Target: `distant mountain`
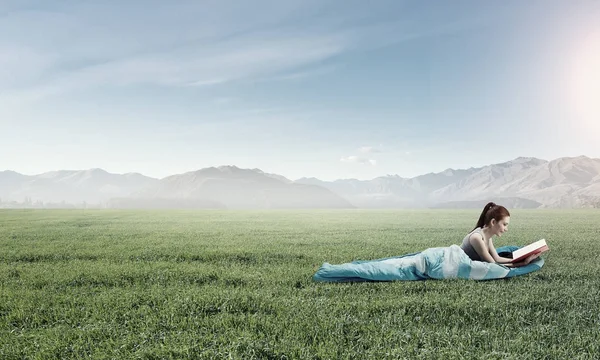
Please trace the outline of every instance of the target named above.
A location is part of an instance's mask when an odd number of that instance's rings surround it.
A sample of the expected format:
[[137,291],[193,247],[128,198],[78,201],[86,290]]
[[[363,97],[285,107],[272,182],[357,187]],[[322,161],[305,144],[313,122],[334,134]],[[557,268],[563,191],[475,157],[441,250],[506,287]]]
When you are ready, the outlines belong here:
[[344,197],[357,206],[363,208],[386,208],[409,207],[423,207],[429,205],[428,196],[431,191],[458,182],[477,171],[477,169],[459,170],[448,169],[440,173],[430,173],[412,178],[404,178],[397,175],[389,175],[369,180],[346,179],[329,182],[322,181],[315,178],[303,178],[296,180],[296,183],[312,184],[325,187]]
[[217,204],[221,204],[228,208],[354,208],[351,203],[327,189],[322,187],[304,184],[296,184],[281,176],[266,174],[259,170],[240,169],[234,166],[222,166],[217,168],[213,167],[183,174],[166,177],[153,186],[133,195],[140,198],[185,199],[201,199],[211,201]]
[[459,182],[448,185],[432,192],[429,198],[433,201],[459,201],[480,199],[486,197],[500,196],[505,197],[518,197],[540,202],[542,207],[570,207],[593,206],[600,195],[598,191],[600,180],[600,159],[593,159],[583,156],[570,158],[561,158],[549,162],[533,158],[519,158],[510,162],[483,167],[476,172]]
[[[546,161],[534,158],[525,158],[521,157],[512,161],[491,165],[476,169],[459,181],[448,184],[431,192],[429,199],[436,201],[442,200],[445,201],[472,200],[480,198],[484,194],[491,196],[517,196],[518,191],[509,191],[511,184],[519,183],[522,178],[523,174],[528,173],[533,170],[534,173],[548,162]],[[538,186],[530,182],[527,186]],[[519,185],[518,189],[523,189]]]
[[23,175],[13,171],[8,170],[6,171],[0,171],[0,198],[6,197],[14,192],[19,190],[25,182],[33,177]]
[[468,201],[453,201],[438,203],[431,207],[435,208],[458,209],[482,209],[489,201],[493,201],[498,204],[502,204],[504,206],[508,208],[524,208],[528,209],[537,208],[541,207],[543,204],[532,200],[514,197],[503,198],[501,197],[492,197],[487,199]]
[[128,196],[133,192],[158,182],[158,180],[137,173],[119,174],[113,174],[100,169],[81,170],[83,171],[68,170],[54,171],[32,176],[27,176],[11,172],[0,172],[0,199],[4,200],[21,201],[27,197],[34,201],[55,202],[80,203],[84,202],[93,203],[101,203],[113,197]]
[[411,178],[404,178],[397,176],[388,176],[362,181],[350,179],[327,182],[312,178],[302,178],[295,181],[298,183],[308,183],[325,187],[344,197],[357,206],[366,208],[399,207],[471,207],[475,204],[484,204],[492,198],[504,199],[514,207],[600,207],[600,159],[593,159],[585,156],[560,158],[550,162],[540,159],[528,157],[520,157],[508,162],[461,170],[448,169],[439,173],[431,173]]
[[410,178],[404,178],[397,175],[386,175],[369,180],[343,179],[332,181],[322,181],[316,178],[303,178],[293,181],[277,174],[270,174],[257,169],[242,169],[235,166],[211,167],[158,179],[151,178],[138,173],[112,174],[101,169],[53,171],[37,175],[24,175],[11,171],[0,171],[0,205],[20,206],[38,202],[50,203],[95,204],[104,207],[129,208],[238,208],[242,209],[293,208],[477,208],[491,200],[515,208],[549,208],[600,207],[600,159],[579,156],[561,158],[550,161],[528,157],[521,157],[502,163],[467,169],[447,169],[439,173],[430,173]]
[[293,181],[281,175],[268,173],[265,173],[261,170],[256,168],[252,170],[255,172],[260,173],[261,173],[268,177],[270,177],[281,181],[288,184],[293,183]]

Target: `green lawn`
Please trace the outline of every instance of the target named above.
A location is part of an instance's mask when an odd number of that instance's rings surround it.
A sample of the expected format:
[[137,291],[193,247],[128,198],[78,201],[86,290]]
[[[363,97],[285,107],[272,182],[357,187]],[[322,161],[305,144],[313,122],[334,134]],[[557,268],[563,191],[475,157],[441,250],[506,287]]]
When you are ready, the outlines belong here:
[[311,277],[323,262],[339,263],[401,255],[431,247],[458,244],[475,223],[480,211],[454,210],[384,211],[380,210],[232,211],[1,210],[0,216],[0,359],[76,358],[145,359],[180,358],[233,359],[391,359],[412,358],[559,359],[592,359],[600,353],[600,210],[513,210],[509,232],[495,241],[497,245],[523,245],[544,237],[551,247],[542,270],[512,279],[480,282],[464,280],[329,284],[312,282]]

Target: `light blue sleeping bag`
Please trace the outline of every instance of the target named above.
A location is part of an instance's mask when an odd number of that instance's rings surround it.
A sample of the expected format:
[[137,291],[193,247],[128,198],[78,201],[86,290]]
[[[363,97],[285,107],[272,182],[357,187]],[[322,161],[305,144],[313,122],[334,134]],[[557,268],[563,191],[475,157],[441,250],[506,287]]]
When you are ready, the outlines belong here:
[[[526,274],[540,269],[544,264],[544,259],[540,257],[526,266],[515,268],[509,268],[503,265],[471,260],[457,244],[447,247],[430,248],[420,252],[399,256],[374,260],[358,261],[336,265],[324,263],[314,275],[312,280],[322,282],[388,281],[405,280],[446,279],[454,279],[487,280],[508,278]],[[505,252],[511,253],[520,248],[516,246],[504,246],[496,249],[499,254]]]

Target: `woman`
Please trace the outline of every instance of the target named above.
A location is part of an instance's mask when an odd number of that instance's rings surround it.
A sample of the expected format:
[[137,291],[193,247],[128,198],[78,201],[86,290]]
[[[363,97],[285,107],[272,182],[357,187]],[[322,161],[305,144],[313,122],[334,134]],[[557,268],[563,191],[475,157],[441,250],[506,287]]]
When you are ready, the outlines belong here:
[[510,214],[505,207],[490,202],[485,206],[475,227],[470,233],[465,236],[461,245],[461,249],[473,260],[494,263],[498,263],[510,267],[517,267],[524,266],[528,264],[540,255],[536,254],[530,256],[524,260],[517,263],[512,263],[512,259],[499,256],[496,251],[492,239],[494,235],[498,236],[507,231],[510,219]]

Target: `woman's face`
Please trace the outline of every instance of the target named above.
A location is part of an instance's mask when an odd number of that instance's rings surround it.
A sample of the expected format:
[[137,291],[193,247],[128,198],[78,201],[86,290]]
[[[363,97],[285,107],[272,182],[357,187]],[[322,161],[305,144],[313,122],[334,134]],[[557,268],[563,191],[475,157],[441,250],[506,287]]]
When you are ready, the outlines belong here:
[[507,216],[502,219],[503,220],[496,222],[493,218],[492,223],[492,229],[495,235],[500,236],[505,232],[508,231],[508,227],[510,220],[510,218],[511,217]]

